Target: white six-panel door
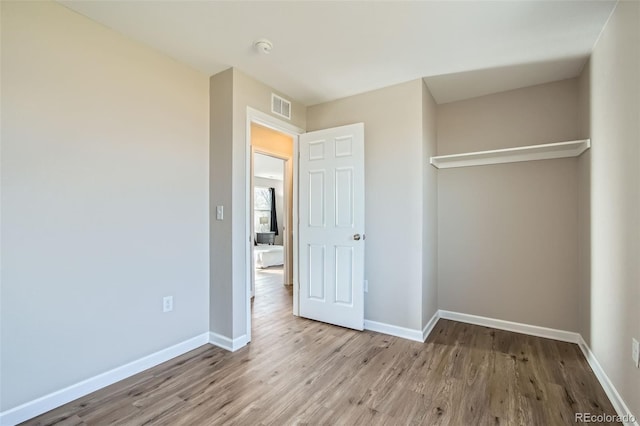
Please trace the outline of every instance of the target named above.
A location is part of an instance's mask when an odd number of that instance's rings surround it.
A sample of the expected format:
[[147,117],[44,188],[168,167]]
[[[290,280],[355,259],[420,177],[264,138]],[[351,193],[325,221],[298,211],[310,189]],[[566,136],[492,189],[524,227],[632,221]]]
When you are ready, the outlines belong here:
[[364,202],[364,123],[350,125],[307,133],[300,136],[299,189],[299,308],[300,316],[362,331],[364,322]]

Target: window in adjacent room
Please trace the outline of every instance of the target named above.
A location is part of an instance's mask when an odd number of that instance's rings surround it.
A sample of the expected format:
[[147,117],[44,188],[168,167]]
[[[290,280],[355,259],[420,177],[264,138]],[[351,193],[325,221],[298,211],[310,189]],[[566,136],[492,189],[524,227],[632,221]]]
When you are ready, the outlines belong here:
[[255,232],[269,232],[271,227],[270,221],[271,215],[271,195],[269,189],[270,188],[256,187],[254,189],[254,226]]

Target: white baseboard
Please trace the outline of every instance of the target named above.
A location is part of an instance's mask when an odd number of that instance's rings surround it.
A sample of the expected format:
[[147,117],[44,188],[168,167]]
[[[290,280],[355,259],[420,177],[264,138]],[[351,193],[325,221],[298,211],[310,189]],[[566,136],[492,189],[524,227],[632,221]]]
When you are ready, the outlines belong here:
[[[582,337],[581,335],[578,344],[590,366],[600,383],[619,416],[624,419],[629,419],[633,418],[631,411],[624,401],[603,369],[593,353]],[[626,421],[623,423],[627,426],[640,426],[638,422],[640,419],[637,418],[633,421]]]
[[234,352],[239,349],[247,345],[248,341],[247,336],[243,335],[235,339],[231,339],[227,337],[214,332],[210,332],[208,342],[216,346],[229,351]]
[[421,331],[388,324],[369,320],[364,320],[364,329],[394,336],[414,341],[423,342],[422,335],[423,337],[423,332]]
[[204,333],[195,337],[149,355],[124,365],[85,380],[8,410],[0,413],[0,426],[12,426],[32,418],[98,390],[174,358],[208,343],[208,333]]
[[422,341],[425,342],[429,335],[432,331],[433,329],[440,317],[440,314],[438,310],[437,310],[432,317],[425,326],[422,331]]
[[477,325],[503,330],[556,340],[573,343],[578,343],[581,337],[578,333],[555,329],[496,319],[485,317],[448,311],[440,309],[439,314],[440,318],[452,320]]

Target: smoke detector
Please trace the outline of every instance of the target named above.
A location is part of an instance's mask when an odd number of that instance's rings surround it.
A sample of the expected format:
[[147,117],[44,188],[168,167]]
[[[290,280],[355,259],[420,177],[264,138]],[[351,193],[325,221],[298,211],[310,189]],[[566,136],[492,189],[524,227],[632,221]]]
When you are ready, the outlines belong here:
[[261,39],[254,42],[254,48],[259,52],[263,54],[268,54],[272,51],[273,46],[272,42],[266,39]]

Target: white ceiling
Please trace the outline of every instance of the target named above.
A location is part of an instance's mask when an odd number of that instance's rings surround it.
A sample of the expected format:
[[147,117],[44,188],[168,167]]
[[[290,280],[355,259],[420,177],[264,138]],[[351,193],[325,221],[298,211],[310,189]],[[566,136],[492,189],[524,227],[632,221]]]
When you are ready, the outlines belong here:
[[254,156],[254,176],[257,177],[267,178],[279,180],[283,180],[284,168],[284,160],[256,153]]
[[[440,103],[475,96],[484,91],[496,92],[576,76],[580,71],[615,5],[615,1],[412,1],[313,1],[283,2],[261,1],[91,1],[59,0],[63,5],[211,75],[233,66],[306,105],[311,105],[423,77]],[[260,55],[252,47],[254,40],[265,37],[275,44],[271,55]]]

